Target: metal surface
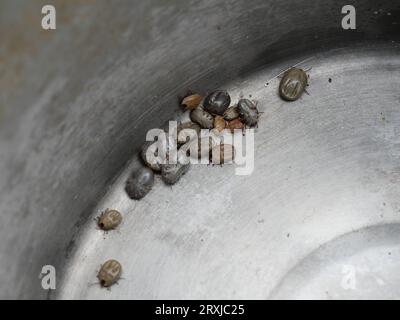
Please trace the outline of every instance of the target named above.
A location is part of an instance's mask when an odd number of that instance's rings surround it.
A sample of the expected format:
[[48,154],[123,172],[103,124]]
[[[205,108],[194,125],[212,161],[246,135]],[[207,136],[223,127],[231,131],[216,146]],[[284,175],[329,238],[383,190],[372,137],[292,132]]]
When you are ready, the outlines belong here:
[[[158,1],[137,2],[116,1],[112,8],[107,1],[67,3],[55,0],[59,19],[55,33],[44,33],[35,17],[43,2],[2,1],[0,5],[1,67],[0,169],[3,174],[0,186],[0,298],[7,298],[271,298],[400,298],[400,197],[400,96],[398,90],[400,64],[399,53],[399,6],[391,1],[382,1],[378,8],[373,1],[356,1],[358,31],[345,31],[340,28],[342,4],[335,1],[232,1],[177,1],[168,5]],[[256,150],[255,170],[251,176],[235,176],[233,166],[214,167],[194,166],[175,187],[166,187],[158,177],[153,191],[141,201],[129,201],[122,186],[132,167],[137,166],[137,152],[148,129],[160,126],[177,112],[176,96],[188,88],[204,91],[217,87],[228,89],[236,101],[241,92],[258,100],[263,114],[255,136]],[[283,102],[277,95],[278,80],[266,81],[287,67],[308,58],[305,67],[312,67],[309,92],[296,102]],[[100,264],[113,257],[123,264],[123,280],[110,291],[99,289],[95,276]],[[106,207],[120,210],[125,216],[119,231],[105,234],[95,228],[93,218]],[[57,290],[50,294],[41,288],[38,274],[45,263],[57,267]]]

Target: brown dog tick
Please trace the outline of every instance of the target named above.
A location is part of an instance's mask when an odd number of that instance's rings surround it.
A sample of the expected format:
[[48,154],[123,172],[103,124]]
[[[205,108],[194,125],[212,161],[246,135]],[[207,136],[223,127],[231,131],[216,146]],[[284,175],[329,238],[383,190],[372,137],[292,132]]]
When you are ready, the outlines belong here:
[[237,106],[232,106],[225,110],[224,115],[225,120],[230,121],[235,119],[239,117],[239,110]]
[[126,183],[125,189],[129,197],[132,199],[138,200],[144,197],[152,188],[154,184],[154,173],[150,168],[146,167],[141,167],[141,168],[133,172],[128,179]]
[[220,116],[215,116],[214,121],[214,127],[218,132],[222,132],[225,128],[226,125],[224,117]]
[[212,129],[214,124],[214,120],[213,116],[202,108],[200,107],[199,107],[193,110],[192,109],[190,116],[192,121],[198,124],[203,128],[208,129]]
[[233,133],[235,129],[239,129],[243,130],[245,128],[245,124],[238,118],[228,122],[227,129],[228,127],[231,131]]
[[212,114],[219,115],[223,115],[225,111],[229,106],[231,99],[229,95],[226,91],[217,90],[207,95],[203,103],[204,109]]
[[99,280],[101,286],[104,287],[108,288],[109,287],[118,281],[120,277],[122,272],[122,268],[121,264],[117,261],[112,259],[105,262],[101,267],[98,273],[97,277]]
[[248,126],[252,127],[257,125],[259,117],[259,112],[257,108],[255,103],[254,103],[248,99],[240,99],[238,103],[238,107],[240,115],[240,117],[244,123]]
[[182,100],[181,104],[185,109],[192,110],[198,107],[203,98],[202,97],[201,95],[197,94],[192,94],[188,96],[187,96]]
[[298,99],[306,89],[308,85],[308,77],[305,71],[299,68],[293,67],[284,73],[282,78],[280,82],[279,89],[280,96],[284,99],[290,101],[294,101]]
[[165,183],[169,185],[173,185],[178,182],[183,175],[189,170],[190,166],[190,164],[182,164],[179,163],[175,164],[167,164],[161,165],[161,175],[162,179]]
[[120,212],[116,210],[113,210],[107,209],[98,217],[97,218],[97,223],[100,229],[107,231],[114,229],[120,224],[122,220],[122,216]]

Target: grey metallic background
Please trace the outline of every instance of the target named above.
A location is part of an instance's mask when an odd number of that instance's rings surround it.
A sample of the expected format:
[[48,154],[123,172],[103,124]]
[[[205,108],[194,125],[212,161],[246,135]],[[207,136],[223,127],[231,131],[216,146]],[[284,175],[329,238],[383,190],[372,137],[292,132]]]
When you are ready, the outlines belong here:
[[[349,1],[112,1],[10,1],[0,1],[0,298],[359,298],[399,298],[400,143],[399,42],[400,5],[395,1],[351,1],[357,7],[357,31],[345,31],[340,28],[341,7]],[[152,193],[141,202],[132,202],[126,198],[121,186],[130,167],[137,165],[136,155],[148,129],[160,126],[178,111],[177,96],[189,88],[203,92],[218,87],[228,88],[236,100],[241,91],[259,100],[263,115],[256,136],[256,167],[252,176],[236,177],[231,167],[195,167],[172,190],[158,181]],[[276,96],[277,80],[264,87],[265,81],[289,66],[307,58],[313,58],[305,64],[312,66],[310,92],[295,103],[285,103]],[[99,264],[112,256],[122,261],[125,278],[110,292],[92,285]],[[121,210],[125,215],[120,231],[105,236],[95,229],[92,220],[102,208],[111,206]],[[50,294],[41,288],[38,276],[44,264],[57,266],[58,290]],[[41,6],[49,3],[56,4],[58,30],[51,32],[40,29]],[[340,285],[342,265],[359,266],[357,290],[343,290]]]

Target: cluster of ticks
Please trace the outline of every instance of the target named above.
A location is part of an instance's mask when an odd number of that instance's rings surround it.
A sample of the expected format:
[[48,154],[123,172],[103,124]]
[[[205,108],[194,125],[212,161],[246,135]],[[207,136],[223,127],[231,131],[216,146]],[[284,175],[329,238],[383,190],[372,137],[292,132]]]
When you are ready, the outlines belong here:
[[[198,134],[202,128],[207,129],[214,129],[220,132],[226,129],[234,130],[257,126],[260,113],[257,108],[257,103],[248,99],[241,98],[236,105],[230,107],[231,99],[227,91],[218,90],[210,93],[204,97],[200,94],[192,93],[184,97],[180,103],[183,108],[190,111],[191,122],[181,123],[178,127],[178,138],[180,131],[189,129],[194,130]],[[139,168],[132,173],[126,182],[125,190],[130,199],[140,200],[151,190],[154,184],[154,172],[161,173],[162,180],[169,185],[177,183],[184,174],[188,171],[190,164],[160,164],[149,159],[147,150],[152,146],[154,142],[148,142],[143,145],[140,153],[141,157],[146,165]],[[279,93],[282,99],[289,101],[295,101],[305,92],[308,85],[308,77],[305,71],[299,68],[292,67],[282,75],[279,87]],[[97,275],[101,286],[108,288],[118,281],[122,272],[122,265],[117,261],[113,259],[105,262],[101,267]],[[97,219],[98,226],[101,230],[108,231],[115,229],[122,221],[122,214],[116,210],[106,209]],[[226,163],[233,160],[235,153],[232,145],[221,144],[214,147],[210,146],[211,158],[213,162],[213,154],[218,154],[218,164]],[[182,141],[178,140],[178,144],[190,143],[190,139]],[[232,152],[223,151],[228,149]]]

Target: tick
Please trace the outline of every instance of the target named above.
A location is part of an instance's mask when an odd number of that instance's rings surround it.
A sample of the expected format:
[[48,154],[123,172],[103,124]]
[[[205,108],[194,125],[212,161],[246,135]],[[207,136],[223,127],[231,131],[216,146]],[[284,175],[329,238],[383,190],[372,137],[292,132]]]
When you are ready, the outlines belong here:
[[122,220],[122,216],[120,212],[116,210],[113,210],[107,209],[98,217],[97,218],[97,223],[100,229],[107,231],[114,229],[120,224]]
[[299,68],[293,67],[284,73],[279,86],[279,93],[282,98],[288,101],[294,101],[298,99],[303,93],[308,85],[308,77],[305,71]]
[[97,277],[99,280],[101,286],[107,288],[111,286],[118,281],[120,277],[122,272],[122,268],[121,264],[117,261],[113,259],[106,261],[101,267],[98,273]]

